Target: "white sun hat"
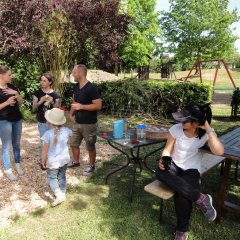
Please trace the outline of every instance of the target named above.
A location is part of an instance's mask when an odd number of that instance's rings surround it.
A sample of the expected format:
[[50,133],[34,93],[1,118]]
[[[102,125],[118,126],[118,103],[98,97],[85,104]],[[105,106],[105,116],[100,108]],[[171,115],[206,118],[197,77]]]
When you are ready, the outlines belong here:
[[54,108],[50,110],[47,110],[45,113],[45,119],[50,123],[54,125],[63,125],[66,121],[66,119],[64,115],[64,111],[58,108]]

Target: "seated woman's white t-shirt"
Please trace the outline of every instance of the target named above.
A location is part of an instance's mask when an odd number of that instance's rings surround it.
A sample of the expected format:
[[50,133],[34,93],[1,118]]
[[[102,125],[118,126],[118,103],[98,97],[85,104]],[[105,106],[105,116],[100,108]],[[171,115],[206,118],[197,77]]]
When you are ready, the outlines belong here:
[[58,141],[56,145],[54,143],[54,131],[55,130],[51,129],[45,132],[41,139],[44,143],[45,142],[49,144],[48,152],[47,156],[46,167],[50,169],[56,169],[65,165],[69,163],[70,161],[70,157],[68,145],[68,140],[71,135],[72,137],[72,132],[69,128],[63,127],[61,127],[58,132],[57,135],[57,139]]
[[202,153],[199,153],[198,150],[200,148],[205,144],[208,139],[208,135],[207,133],[200,139],[197,137],[192,137],[190,138],[185,135],[182,124],[181,123],[179,124],[173,125],[169,130],[170,133],[175,140],[173,151],[171,156],[173,160],[176,165],[184,170],[191,169],[196,169],[200,172],[201,169],[201,165]]

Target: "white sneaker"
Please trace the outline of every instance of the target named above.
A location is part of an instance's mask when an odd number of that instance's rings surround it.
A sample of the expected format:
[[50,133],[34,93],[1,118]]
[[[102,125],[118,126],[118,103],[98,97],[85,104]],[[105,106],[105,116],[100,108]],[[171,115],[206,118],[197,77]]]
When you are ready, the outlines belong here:
[[16,163],[15,165],[17,173],[20,175],[23,175],[24,173],[24,172],[21,167],[20,164],[21,163]]
[[15,181],[19,178],[17,176],[12,173],[12,169],[7,169],[9,170],[5,170],[5,173],[8,179],[14,181]]
[[52,204],[52,207],[54,207],[60,204],[66,200],[65,194],[61,192],[61,193],[56,194],[56,198]]

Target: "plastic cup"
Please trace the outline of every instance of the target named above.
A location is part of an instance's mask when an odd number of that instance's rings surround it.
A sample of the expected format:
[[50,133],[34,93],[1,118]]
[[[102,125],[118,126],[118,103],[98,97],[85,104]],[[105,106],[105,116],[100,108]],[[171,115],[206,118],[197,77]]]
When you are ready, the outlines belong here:
[[126,142],[130,142],[131,138],[131,135],[129,131],[126,131],[125,134],[125,140]]

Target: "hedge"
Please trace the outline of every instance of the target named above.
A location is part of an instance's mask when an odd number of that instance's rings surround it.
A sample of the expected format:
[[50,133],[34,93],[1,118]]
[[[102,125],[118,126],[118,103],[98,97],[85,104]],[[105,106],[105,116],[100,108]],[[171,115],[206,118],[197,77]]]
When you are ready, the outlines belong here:
[[[134,112],[143,113],[147,113],[156,116],[168,116],[173,112],[181,108],[188,103],[192,102],[202,104],[209,104],[211,101],[211,88],[209,84],[188,83],[178,82],[167,82],[149,81],[127,80],[118,80],[120,81],[102,82],[97,84],[100,92],[103,103],[103,111],[108,114],[122,116],[136,113]],[[62,106],[64,104],[68,110],[71,103],[72,91],[74,84],[72,83],[66,83],[65,92],[64,90]]]
[[149,81],[127,80],[121,80],[123,81],[105,82],[98,84],[103,102],[103,111],[109,114],[122,115],[130,114],[136,112],[148,113],[154,116],[168,116],[172,113],[188,103],[192,102],[202,104],[209,104],[211,101],[211,88],[209,84],[188,83],[178,82],[165,82]]

